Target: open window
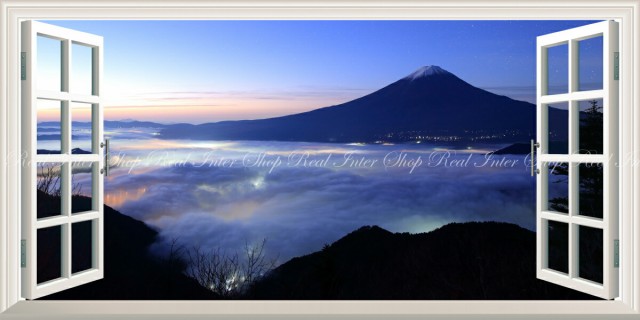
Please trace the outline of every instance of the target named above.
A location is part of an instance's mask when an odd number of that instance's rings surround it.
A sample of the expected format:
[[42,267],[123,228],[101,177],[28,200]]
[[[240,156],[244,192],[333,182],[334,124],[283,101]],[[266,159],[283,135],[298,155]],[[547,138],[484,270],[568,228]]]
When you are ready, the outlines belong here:
[[618,22],[606,21],[537,37],[537,139],[539,148],[537,178],[537,276],[541,279],[606,299],[612,299],[618,296],[618,95]]
[[[559,162],[552,159],[558,155],[560,164],[567,164],[567,173],[572,172],[566,179],[561,175],[552,175],[553,164],[547,168],[546,175],[542,175],[537,179],[556,178],[561,181],[566,180],[566,212],[552,212],[546,218],[542,218],[545,206],[541,204],[555,198],[562,198],[551,192],[551,186],[546,187],[548,194],[538,192],[538,229],[540,233],[538,239],[538,273],[543,279],[580,289],[589,288],[590,292],[606,297],[614,297],[619,295],[618,301],[599,302],[569,301],[561,303],[551,303],[543,301],[507,302],[488,301],[483,303],[441,302],[436,301],[415,303],[382,302],[345,304],[338,302],[301,302],[289,304],[288,308],[281,308],[269,302],[261,303],[250,302],[248,303],[238,302],[249,307],[237,309],[238,304],[197,304],[181,302],[163,303],[99,302],[41,302],[21,301],[20,297],[35,297],[45,295],[44,291],[32,294],[26,286],[38,286],[34,270],[20,269],[20,239],[24,240],[25,254],[23,261],[27,267],[35,268],[35,264],[29,265],[37,256],[37,252],[27,250],[34,244],[27,239],[29,232],[20,232],[20,228],[30,228],[31,233],[38,233],[37,214],[30,213],[32,218],[31,222],[19,223],[23,212],[19,203],[24,191],[34,192],[21,187],[22,179],[18,179],[19,166],[13,166],[13,159],[9,159],[9,166],[0,169],[3,177],[0,187],[3,191],[0,196],[4,211],[0,220],[0,243],[4,249],[0,251],[0,256],[3,266],[0,266],[0,311],[8,310],[14,315],[33,314],[33,312],[65,314],[78,306],[82,309],[74,312],[92,315],[111,312],[126,313],[126,307],[135,306],[136,310],[130,312],[153,314],[164,313],[198,313],[235,312],[240,309],[254,314],[265,313],[333,313],[391,313],[395,312],[416,313],[446,313],[452,310],[456,312],[493,314],[498,313],[505,314],[540,313],[548,314],[557,313],[637,313],[638,301],[636,294],[638,269],[636,265],[637,239],[638,223],[632,209],[637,205],[633,188],[639,177],[635,169],[630,165],[620,167],[619,185],[609,185],[609,189],[605,189],[604,185],[612,181],[603,182],[603,204],[602,218],[592,210],[587,214],[582,214],[574,207],[583,200],[580,188],[580,182],[570,182],[580,178],[580,164],[592,164],[597,157],[580,158],[582,156],[574,156],[568,151],[555,153],[548,149],[542,156],[549,164]],[[219,5],[207,4],[185,10],[177,10],[154,5],[132,7],[103,5],[113,10],[92,10],[89,6],[77,9],[80,5],[65,4],[64,10],[51,10],[57,6],[52,4],[44,8],[11,2],[3,2],[3,16],[7,22],[2,30],[2,48],[0,53],[6,72],[0,90],[4,96],[0,104],[2,111],[0,117],[4,129],[3,144],[0,148],[3,158],[19,152],[21,137],[27,128],[30,133],[35,129],[19,125],[23,106],[20,102],[20,87],[25,87],[24,80],[20,82],[20,52],[25,51],[24,58],[29,58],[25,49],[20,50],[20,26],[28,23],[20,23],[26,19],[86,19],[109,18],[105,15],[115,12],[127,12],[119,15],[125,19],[186,19],[196,17],[216,19],[232,17],[247,19],[275,19],[293,15],[299,19],[312,19],[320,14],[310,9],[306,11],[302,6],[287,11],[275,6],[270,7],[266,5],[262,8],[246,7],[223,8]],[[518,4],[514,3],[510,10],[503,10],[501,5],[482,9],[470,8],[463,15],[468,18],[483,14],[490,19],[526,18],[531,19],[567,17],[574,20],[578,17],[597,19],[604,17],[620,21],[620,41],[621,61],[626,67],[620,77],[620,134],[620,155],[621,159],[636,149],[638,140],[633,128],[638,119],[632,111],[639,94],[631,91],[638,70],[637,57],[634,35],[637,15],[633,14],[638,7],[625,0],[624,7],[620,4],[614,9],[601,5],[587,5],[591,8],[584,10],[577,10],[569,5],[558,6],[551,8],[536,4],[531,6],[531,10],[518,10]],[[337,7],[322,9],[318,12],[333,11],[338,16],[360,17],[366,19],[376,19],[381,17],[379,11],[384,10],[386,18],[412,18],[440,19],[444,16],[462,16],[456,9],[421,6],[401,8],[381,8],[387,5],[369,4],[370,7],[363,8],[351,7],[347,8]],[[580,254],[580,233],[599,230],[602,235],[602,283],[588,279],[584,281],[577,278],[597,278],[592,276],[585,276],[584,271],[580,271],[580,263],[576,261],[576,257],[584,261]],[[616,187],[619,194],[614,195],[616,199],[620,199],[619,208],[620,229],[621,259],[619,290],[613,288],[613,282],[608,282],[610,278],[618,282],[616,278],[610,275],[619,273],[617,269],[607,267],[611,251],[607,251],[609,246],[608,238],[612,238],[612,229],[618,224],[610,225],[611,220],[609,215],[611,204],[605,209],[605,197],[610,197]],[[558,237],[566,242],[566,266],[562,267],[566,272],[561,271],[557,275],[553,268],[560,268],[555,262],[543,266],[540,262],[551,257],[550,242],[563,243],[549,233],[550,228],[563,229],[566,225],[567,237]],[[570,104],[569,99],[559,99],[561,103],[566,103],[567,115],[566,126],[576,127],[575,120],[581,118],[580,107],[584,106],[586,112],[591,105],[592,98],[578,95],[574,99],[578,104]],[[42,163],[53,163],[60,167],[61,176],[69,175],[69,168],[64,161],[58,161],[53,157],[43,159]],[[544,146],[551,148],[550,144],[543,143],[542,134],[547,134],[547,139],[561,141],[556,136],[544,131],[538,127],[538,141]],[[582,140],[581,131],[572,130],[573,134],[571,137],[572,149]],[[73,147],[64,147],[59,147],[60,154],[52,154],[63,159],[64,149],[71,155]],[[600,108],[606,105],[605,96],[596,100]],[[61,100],[40,99],[51,105],[55,102],[62,104]],[[60,206],[68,206],[71,201],[60,198]],[[607,110],[602,110],[603,127],[607,126],[605,119]],[[74,285],[71,280],[62,278],[59,282],[66,281],[68,287]],[[59,280],[55,280],[51,282],[41,283],[41,287],[52,285]],[[31,159],[41,156],[37,152],[31,152]],[[569,131],[564,141],[569,149]],[[584,91],[606,90],[604,87],[600,89],[592,88]],[[25,286],[22,290],[18,282],[22,280]],[[451,308],[452,304],[465,307],[463,308]],[[546,228],[541,228],[544,219],[547,223]],[[557,94],[547,92],[547,98]],[[69,214],[66,207],[60,213]],[[24,69],[28,73],[31,68],[27,69],[28,59]],[[546,248],[542,248],[543,240],[547,242]],[[26,178],[37,179],[37,166],[35,176]],[[564,202],[558,201],[556,205],[561,207]],[[556,222],[566,224],[558,228]],[[578,164],[572,170],[569,164]],[[98,264],[101,271],[102,262],[100,258]],[[541,237],[547,229],[546,239]],[[287,14],[274,13],[281,10]],[[567,117],[570,112],[574,113],[571,118]],[[51,290],[62,290],[61,286]],[[584,154],[584,157],[598,154]],[[74,193],[61,190],[60,193]],[[542,196],[548,196],[543,203]],[[584,216],[589,222],[579,218]],[[592,257],[600,255],[591,255],[590,259],[597,260]],[[543,112],[541,107],[539,103],[539,112]],[[578,109],[576,118],[574,108]],[[61,132],[62,136],[71,134]],[[561,182],[553,186],[562,186]],[[569,189],[573,197],[569,198]],[[599,220],[608,220],[600,224]],[[90,192],[95,194],[97,188]],[[101,257],[102,251],[99,247],[99,253]],[[614,292],[608,296],[607,291]],[[85,103],[92,107],[93,103]],[[29,149],[37,150],[37,146]],[[538,181],[539,187],[544,185]],[[64,247],[68,248],[68,240]],[[548,105],[554,105],[552,100]],[[603,171],[603,177],[608,174]],[[59,244],[65,244],[62,239]],[[65,107],[58,107],[60,111]],[[603,134],[603,148],[605,143]],[[62,145],[62,138],[58,141]],[[45,150],[56,151],[51,148]],[[23,186],[29,182],[22,182]],[[574,278],[569,277],[572,272]],[[544,95],[539,93],[538,98]],[[65,257],[65,262],[70,258]],[[571,125],[568,119],[572,119]],[[37,198],[31,195],[31,199]],[[597,271],[590,274],[598,274]],[[551,127],[552,123],[546,124]],[[31,240],[36,238],[32,235]],[[566,94],[570,94],[568,89]],[[591,222],[592,217],[595,221]]]
[[[25,162],[22,172],[22,200],[21,250],[22,296],[27,299],[34,299],[100,279],[104,274],[103,221],[103,188],[104,156],[102,107],[100,103],[103,41],[102,37],[33,21],[24,21],[22,25],[21,79],[22,97],[22,152]],[[84,141],[71,134],[71,128],[81,119],[92,124],[85,129],[90,137]]]
[[[22,115],[23,123],[22,147],[28,164],[23,172],[22,232],[23,236],[22,280],[23,296],[28,299],[37,298],[102,278],[104,270],[103,223],[105,157],[107,144],[103,143],[103,119],[100,98],[100,76],[102,72],[102,37],[33,21],[25,21],[23,25]],[[537,272],[538,278],[607,299],[616,298],[618,273],[615,263],[617,231],[617,115],[617,22],[607,21],[538,37],[538,80],[537,131],[540,150],[537,183]],[[90,139],[82,140],[73,135],[81,124],[89,133]],[[85,181],[83,190],[77,190],[77,180]]]

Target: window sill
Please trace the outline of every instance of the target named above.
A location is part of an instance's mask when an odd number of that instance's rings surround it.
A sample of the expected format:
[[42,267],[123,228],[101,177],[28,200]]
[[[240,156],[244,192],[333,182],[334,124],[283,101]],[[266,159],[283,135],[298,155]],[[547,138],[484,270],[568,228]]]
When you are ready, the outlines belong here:
[[463,317],[487,315],[502,315],[511,318],[539,318],[535,315],[546,317],[551,314],[564,316],[579,315],[581,320],[588,315],[599,315],[608,314],[607,318],[616,315],[622,316],[627,315],[637,320],[637,313],[622,302],[614,301],[470,301],[463,302],[457,301],[163,301],[159,303],[155,301],[21,301],[2,314],[2,318],[15,319],[54,317],[66,318],[76,316],[84,318],[98,318],[102,316],[148,316],[152,315],[179,316],[216,316],[242,315],[253,318],[278,315],[291,316],[348,316],[359,315],[366,316],[390,314],[401,316],[419,315],[423,318],[431,316],[453,315]]

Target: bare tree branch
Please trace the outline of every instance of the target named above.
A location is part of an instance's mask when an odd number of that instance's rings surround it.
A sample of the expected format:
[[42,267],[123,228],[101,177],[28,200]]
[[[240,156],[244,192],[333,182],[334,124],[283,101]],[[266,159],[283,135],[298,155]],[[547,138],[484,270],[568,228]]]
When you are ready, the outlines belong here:
[[202,286],[218,294],[224,298],[238,298],[243,294],[258,280],[275,268],[276,259],[268,260],[265,255],[266,238],[261,243],[255,246],[251,246],[245,242],[244,251],[244,259],[240,259],[239,253],[228,253],[218,248],[213,249],[207,252],[203,250],[198,246],[194,246],[191,250],[187,251],[189,265],[186,272],[188,276],[194,279]]

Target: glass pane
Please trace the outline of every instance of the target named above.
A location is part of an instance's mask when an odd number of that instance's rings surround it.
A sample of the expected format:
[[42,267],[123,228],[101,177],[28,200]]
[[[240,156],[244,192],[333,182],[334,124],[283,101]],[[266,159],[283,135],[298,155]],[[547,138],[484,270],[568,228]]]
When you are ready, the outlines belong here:
[[37,284],[60,278],[62,275],[62,259],[61,255],[62,241],[62,228],[61,225],[37,230]]
[[37,99],[36,111],[37,123],[37,154],[61,154],[61,113],[62,103],[59,101],[46,100],[42,99]]
[[584,226],[579,226],[579,260],[578,277],[600,283],[603,283],[603,230]]
[[547,94],[555,94],[568,93],[568,44],[564,44],[548,48],[547,49],[547,76],[548,74],[547,83]]
[[93,203],[93,191],[92,193],[93,172],[94,164],[89,162],[72,162],[72,196],[71,209],[73,214],[94,210]]
[[600,163],[585,163],[579,165],[579,209],[579,215],[603,219],[603,165]]
[[603,143],[604,139],[603,132],[603,99],[595,99],[597,100],[582,101],[578,102],[579,114],[580,114],[579,129],[579,153],[584,154],[603,154]]
[[92,113],[93,111],[92,104],[72,102],[70,105],[72,121],[72,154],[90,154],[92,151]]
[[61,185],[63,163],[38,163],[37,168],[37,181],[36,185],[37,191],[37,218],[39,219],[62,215],[61,206],[62,201],[60,185]]
[[57,91],[61,91],[61,84],[62,66],[61,59],[62,41],[57,40],[38,35],[37,38],[36,74],[37,80],[37,88],[40,90]]
[[548,166],[548,197],[547,210],[560,213],[568,213],[568,196],[569,198],[568,183],[568,163],[550,163]]
[[568,238],[568,224],[549,220],[547,221],[548,241],[548,268],[565,273],[568,273],[568,247],[569,243]]
[[87,270],[93,268],[93,221],[91,220],[72,224],[72,273],[75,273]]
[[559,103],[547,105],[548,115],[548,141],[547,152],[550,154],[568,154],[568,140],[569,142],[568,134],[569,128],[568,105],[567,101],[562,103]]
[[92,95],[92,79],[93,75],[92,70],[92,48],[75,43],[73,43],[71,47],[71,63],[70,86],[71,93],[87,95]]
[[578,89],[579,91],[592,90],[598,90],[603,88],[603,37],[601,36],[596,37],[584,40],[578,42],[578,49],[579,55],[578,64],[579,80]]

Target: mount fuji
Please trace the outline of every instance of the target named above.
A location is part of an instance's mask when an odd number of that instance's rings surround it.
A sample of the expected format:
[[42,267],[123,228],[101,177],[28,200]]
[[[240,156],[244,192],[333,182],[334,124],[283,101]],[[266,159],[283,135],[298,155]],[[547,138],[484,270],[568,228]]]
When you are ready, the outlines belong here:
[[[535,135],[535,106],[530,103],[516,100],[477,88],[441,67],[432,65],[423,67],[381,89],[360,98],[341,104],[292,115],[258,120],[226,121],[198,125],[180,124],[166,126],[159,135],[166,139],[228,140],[266,140],[322,142],[366,142],[383,141],[398,142],[422,140],[430,141],[466,141],[509,142],[526,141]],[[566,117],[566,111],[550,109],[549,118]]]

